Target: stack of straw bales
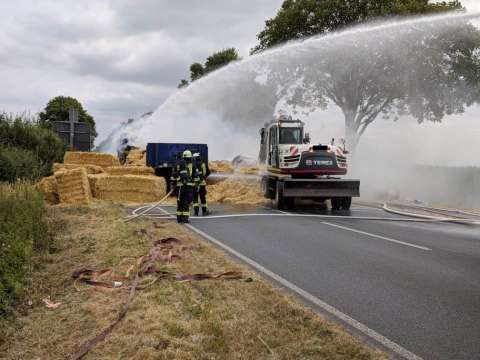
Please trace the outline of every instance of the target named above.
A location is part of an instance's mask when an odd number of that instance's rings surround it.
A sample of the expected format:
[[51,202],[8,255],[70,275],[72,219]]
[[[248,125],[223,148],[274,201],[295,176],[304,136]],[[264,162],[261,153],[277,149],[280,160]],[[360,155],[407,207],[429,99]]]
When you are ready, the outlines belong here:
[[89,204],[93,198],[117,202],[151,202],[160,200],[166,193],[166,184],[164,179],[154,176],[154,170],[144,165],[130,166],[120,166],[118,159],[109,154],[96,153],[66,152],[64,159],[64,164],[54,164],[53,169],[54,175],[43,179],[38,185],[39,189],[43,192],[48,203],[53,204],[63,203],[74,204]]
[[64,164],[90,165],[95,165],[104,168],[112,166],[120,166],[119,160],[114,156],[110,154],[103,153],[89,152],[66,152],[64,158]]
[[127,175],[106,175],[108,176],[97,175],[94,184],[94,191],[96,199],[118,202],[152,202],[160,200],[166,193],[166,183],[164,178],[153,176]]
[[92,199],[91,191],[85,167],[71,170],[55,172],[55,178],[57,185],[58,196],[61,203],[74,204],[89,204]]

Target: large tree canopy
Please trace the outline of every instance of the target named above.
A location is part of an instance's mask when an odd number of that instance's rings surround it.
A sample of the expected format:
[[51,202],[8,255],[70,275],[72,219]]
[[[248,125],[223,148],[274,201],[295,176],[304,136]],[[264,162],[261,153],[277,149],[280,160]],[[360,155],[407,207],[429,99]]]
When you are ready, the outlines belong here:
[[378,18],[386,19],[386,17],[425,14],[463,9],[460,1],[438,2],[433,3],[426,0],[285,0],[274,18],[265,21],[265,28],[257,36],[259,43],[256,47],[252,49],[252,53],[257,53],[276,45],[284,43],[290,40],[300,39],[311,36],[332,31]]
[[93,137],[96,137],[97,135],[94,118],[86,111],[78,100],[72,97],[62,96],[57,96],[49,101],[46,106],[44,110],[39,115],[39,120],[40,124],[46,126],[50,126],[52,122],[57,121],[69,121],[69,110],[73,109],[77,110],[78,114],[78,118],[79,122],[85,122],[90,124],[91,131]]
[[[336,104],[344,113],[347,136],[351,147],[355,147],[360,137],[371,123],[381,115],[394,118],[398,115],[407,114],[414,116],[420,123],[425,120],[440,121],[445,115],[463,112],[465,107],[480,100],[479,81],[479,66],[480,32],[465,20],[451,18],[438,21],[427,21],[384,28],[374,31],[362,31],[325,38],[315,51],[305,52],[294,60],[269,68],[269,80],[282,90],[278,93],[292,106],[299,107],[308,112],[331,103]],[[332,30],[380,16],[432,12],[461,8],[461,4],[457,2],[430,4],[426,1],[415,0],[391,1],[340,1],[286,0],[274,19],[267,21],[267,27],[259,35],[260,43],[254,51],[260,51],[279,42],[319,33],[328,33]],[[301,16],[295,22],[295,16]]]

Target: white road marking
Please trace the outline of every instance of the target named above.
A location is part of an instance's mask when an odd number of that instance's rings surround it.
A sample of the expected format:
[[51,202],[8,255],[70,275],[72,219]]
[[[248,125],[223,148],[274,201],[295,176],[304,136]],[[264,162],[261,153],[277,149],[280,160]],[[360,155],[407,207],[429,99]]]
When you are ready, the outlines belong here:
[[422,358],[413,353],[354,319],[337,309],[304,290],[249,258],[211,236],[187,223],[188,228],[206,239],[221,248],[243,261],[252,267],[290,290],[310,302],[317,306],[331,315],[342,321],[363,334],[373,339],[404,359],[413,360],[422,360]]
[[394,239],[371,233],[344,226],[339,225],[323,221],[322,220],[322,224],[338,228],[344,230],[372,237],[399,244],[427,251],[432,251],[432,249],[422,246]]
[[[195,220],[204,220],[225,219],[234,218],[257,217],[286,217],[311,218],[329,219],[352,220],[382,221],[393,222],[431,223],[467,223],[473,225],[480,225],[480,221],[469,221],[461,219],[441,219],[443,218],[435,219],[422,219],[403,217],[398,218],[388,217],[348,216],[326,215],[313,214],[287,213],[279,210],[275,210],[281,213],[276,214],[268,213],[247,213],[223,215],[212,215],[205,217],[194,217]],[[166,215],[160,214],[144,214],[143,216],[150,218],[162,218]],[[131,213],[134,215],[144,207],[136,209]]]
[[[432,251],[432,249],[422,246],[402,241],[367,232],[348,227],[335,224],[329,222],[321,221],[322,224],[342,229],[343,230],[349,231],[368,236],[403,245],[419,249],[426,251]],[[294,214],[275,209],[274,210],[283,213],[281,214],[293,215],[295,215]],[[345,218],[349,218],[351,217],[347,217]]]

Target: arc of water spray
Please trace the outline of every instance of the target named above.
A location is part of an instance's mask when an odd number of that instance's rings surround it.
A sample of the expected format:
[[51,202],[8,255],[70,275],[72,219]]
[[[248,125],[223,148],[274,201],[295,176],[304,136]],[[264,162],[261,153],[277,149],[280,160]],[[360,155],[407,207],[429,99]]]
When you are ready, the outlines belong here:
[[[180,89],[166,99],[164,103],[160,105],[151,117],[146,119],[140,119],[125,127],[112,132],[110,149],[115,148],[114,142],[119,143],[119,138],[124,133],[140,135],[143,128],[148,124],[156,123],[160,116],[161,112],[167,110],[176,103],[189,98],[206,83],[213,82],[227,72],[233,72],[237,69],[242,69],[247,66],[255,66],[255,62],[267,60],[271,58],[280,59],[284,53],[291,51],[292,49],[299,50],[308,49],[312,46],[318,46],[318,43],[327,41],[331,42],[355,34],[363,34],[385,30],[399,28],[407,25],[412,26],[430,23],[436,23],[448,20],[470,20],[480,18],[480,12],[465,13],[463,12],[452,12],[447,14],[428,16],[416,17],[385,22],[377,22],[359,25],[340,31],[333,32],[328,34],[316,35],[306,39],[289,42],[275,47],[258,54],[253,55],[239,61],[234,62],[207,75],[191,83],[188,87]],[[139,136],[140,142],[146,139],[141,140],[143,136]],[[149,130],[148,135],[152,135]]]

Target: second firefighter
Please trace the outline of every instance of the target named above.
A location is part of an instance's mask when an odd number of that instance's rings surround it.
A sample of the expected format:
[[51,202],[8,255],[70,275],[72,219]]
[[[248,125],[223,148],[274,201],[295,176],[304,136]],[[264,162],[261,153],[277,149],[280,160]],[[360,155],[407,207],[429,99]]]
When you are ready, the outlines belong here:
[[202,211],[202,215],[205,216],[209,214],[208,206],[207,201],[207,184],[206,180],[210,173],[207,165],[201,158],[199,153],[195,153],[193,156],[193,160],[194,166],[197,170],[198,176],[198,182],[195,187],[193,197],[193,203],[194,213],[197,217],[201,206]]

